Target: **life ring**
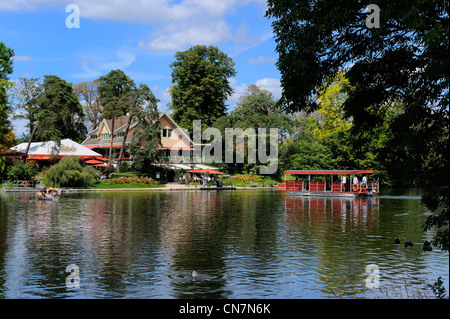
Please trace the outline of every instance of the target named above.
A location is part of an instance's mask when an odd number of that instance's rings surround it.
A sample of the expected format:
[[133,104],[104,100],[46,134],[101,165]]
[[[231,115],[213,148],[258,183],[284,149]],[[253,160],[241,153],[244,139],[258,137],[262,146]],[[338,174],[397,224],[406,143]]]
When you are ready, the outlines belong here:
[[27,181],[23,181],[22,186],[24,187],[28,187],[28,182]]
[[359,185],[357,184],[353,184],[352,188],[354,192],[357,192],[359,189]]

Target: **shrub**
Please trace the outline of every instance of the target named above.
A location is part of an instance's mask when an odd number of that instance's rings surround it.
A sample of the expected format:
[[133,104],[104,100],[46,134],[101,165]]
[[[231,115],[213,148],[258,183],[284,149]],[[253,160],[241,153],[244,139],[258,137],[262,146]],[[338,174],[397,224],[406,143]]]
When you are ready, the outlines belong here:
[[47,181],[48,186],[63,187],[83,187],[94,186],[96,182],[97,171],[93,168],[89,166],[82,166],[79,157],[64,157],[58,163],[54,165],[47,171],[45,176]]
[[14,163],[10,166],[8,171],[7,176],[9,180],[32,180],[34,176],[38,173],[39,169],[35,166],[32,164],[28,162],[19,161]]

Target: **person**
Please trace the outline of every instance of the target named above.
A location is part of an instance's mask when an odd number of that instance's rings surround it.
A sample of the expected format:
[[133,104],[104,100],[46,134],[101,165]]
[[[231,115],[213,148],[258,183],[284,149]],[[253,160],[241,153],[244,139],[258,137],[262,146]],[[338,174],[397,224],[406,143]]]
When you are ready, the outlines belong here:
[[222,185],[221,181],[219,177],[217,177],[216,182],[217,187],[222,187]]
[[341,181],[342,185],[342,191],[346,191],[346,176],[343,175],[342,178],[342,183]]
[[365,185],[363,186],[367,187],[367,178],[368,177],[364,176],[362,178],[361,186]]
[[358,184],[359,181],[357,176],[354,176],[353,180],[353,184]]

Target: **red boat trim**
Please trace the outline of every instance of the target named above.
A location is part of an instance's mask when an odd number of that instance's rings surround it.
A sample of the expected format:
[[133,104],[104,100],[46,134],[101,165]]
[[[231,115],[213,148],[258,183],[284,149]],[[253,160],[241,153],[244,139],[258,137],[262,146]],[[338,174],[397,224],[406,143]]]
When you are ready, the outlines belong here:
[[365,174],[372,174],[375,172],[372,170],[287,170],[283,172],[286,175],[346,175]]

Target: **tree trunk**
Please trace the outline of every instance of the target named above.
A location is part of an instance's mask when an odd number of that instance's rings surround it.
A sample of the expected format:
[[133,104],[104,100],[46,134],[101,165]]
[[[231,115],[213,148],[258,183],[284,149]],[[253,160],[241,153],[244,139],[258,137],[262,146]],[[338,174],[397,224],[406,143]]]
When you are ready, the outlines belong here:
[[25,152],[23,159],[24,163],[26,161],[30,146],[36,130],[38,125],[39,121],[37,120],[35,125],[31,133]]
[[110,141],[109,157],[109,161],[108,163],[110,167],[112,163],[112,156],[113,140],[114,136],[115,116],[115,109],[113,112],[111,128]]
[[132,122],[133,116],[134,115],[130,115],[128,121],[127,126],[122,144],[120,151],[120,152],[116,167],[116,172],[119,173],[120,173],[120,169],[125,146],[128,133],[130,127]]

